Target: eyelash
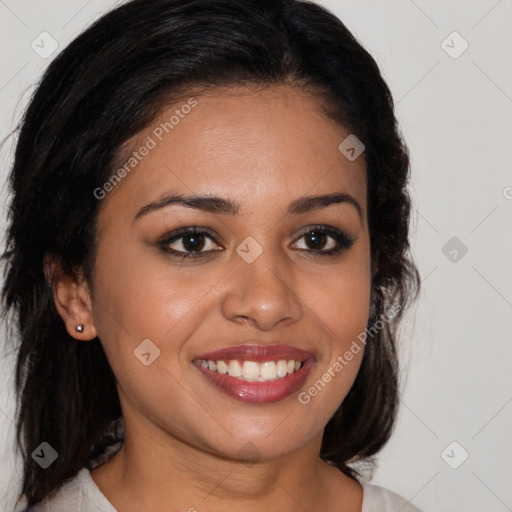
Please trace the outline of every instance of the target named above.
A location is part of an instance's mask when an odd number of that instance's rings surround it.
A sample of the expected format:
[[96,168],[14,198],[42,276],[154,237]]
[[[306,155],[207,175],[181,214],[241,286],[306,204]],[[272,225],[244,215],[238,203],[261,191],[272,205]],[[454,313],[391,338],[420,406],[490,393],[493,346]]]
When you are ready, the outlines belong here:
[[[217,244],[215,239],[208,228],[189,227],[182,228],[171,234],[171,237],[161,241],[157,245],[167,254],[179,259],[195,259],[203,257],[213,251],[190,252],[176,251],[167,247],[176,241],[191,235],[196,236],[201,235],[205,235]],[[299,240],[311,233],[327,235],[332,238],[337,242],[337,247],[326,251],[317,251],[313,249],[298,249],[302,251],[308,251],[316,253],[315,256],[334,256],[351,247],[356,240],[345,232],[328,226],[313,226],[302,232],[298,239]]]

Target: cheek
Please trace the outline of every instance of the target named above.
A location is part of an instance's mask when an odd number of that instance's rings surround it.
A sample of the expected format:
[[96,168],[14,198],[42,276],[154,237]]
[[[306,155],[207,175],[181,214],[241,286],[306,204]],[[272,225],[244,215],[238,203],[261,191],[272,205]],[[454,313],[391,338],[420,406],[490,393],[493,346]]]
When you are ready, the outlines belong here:
[[324,350],[319,352],[316,371],[298,397],[299,402],[310,414],[316,418],[317,424],[325,425],[340,406],[356,379],[364,353],[364,334],[367,327],[370,299],[370,279],[364,265],[359,266],[355,265],[352,272],[340,273],[336,279],[331,279],[326,286],[317,292],[317,296],[312,298],[312,302],[315,306],[314,312],[321,321]]
[[161,340],[180,323],[180,330],[186,323],[189,315],[201,300],[215,285],[219,276],[190,267],[180,267],[166,261],[165,256],[152,257],[140,250],[133,249],[117,254],[107,248],[98,256],[96,264],[98,269],[95,280],[97,311],[95,318],[106,335],[105,339],[113,339],[106,334],[124,329],[122,336],[141,340],[146,338]]
[[309,301],[314,312],[321,320],[332,340],[332,357],[336,356],[344,351],[358,335],[366,329],[368,320],[371,295],[371,279],[369,257],[365,244],[361,244],[359,250],[351,253],[349,258],[337,270],[322,278],[321,285],[314,288]]
[[362,276],[353,275],[330,279],[314,292],[312,292],[307,302],[311,304],[314,312],[323,322],[330,331],[331,336],[335,336],[335,343],[358,334],[360,330],[365,328],[368,318],[370,302],[370,282]]
[[370,297],[370,292],[355,279],[353,284],[348,280],[344,280],[330,296],[336,298],[330,302],[325,302],[324,307],[319,302],[315,303],[318,308],[317,313],[326,327],[327,334],[330,338],[331,342],[325,350],[319,356],[316,381],[321,380],[320,384],[316,386],[318,391],[325,394],[323,401],[329,403],[333,413],[350,389],[359,369],[364,351],[364,344],[361,340],[367,326]]
[[322,286],[316,287],[309,300],[313,307],[313,311],[320,320],[319,325],[323,327],[323,336],[330,341],[319,355],[316,371],[308,386],[299,396],[299,401],[304,407],[311,408],[311,414],[315,415],[320,422],[326,423],[341,404],[352,386],[359,370],[364,352],[364,334],[367,327],[371,294],[371,280],[369,258],[365,250],[352,255],[345,266],[340,267],[340,271],[332,274],[330,279],[322,279]]

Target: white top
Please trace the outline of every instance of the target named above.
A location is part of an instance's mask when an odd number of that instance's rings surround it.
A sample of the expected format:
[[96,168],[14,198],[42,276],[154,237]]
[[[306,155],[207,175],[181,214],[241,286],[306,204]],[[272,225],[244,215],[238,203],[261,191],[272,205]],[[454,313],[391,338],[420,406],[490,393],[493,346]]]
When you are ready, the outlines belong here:
[[[97,487],[88,470],[83,468],[75,477],[62,487],[58,493],[50,500],[25,510],[25,512],[118,512]],[[362,512],[421,512],[420,510],[398,495],[382,487],[361,482],[363,489],[363,497]]]

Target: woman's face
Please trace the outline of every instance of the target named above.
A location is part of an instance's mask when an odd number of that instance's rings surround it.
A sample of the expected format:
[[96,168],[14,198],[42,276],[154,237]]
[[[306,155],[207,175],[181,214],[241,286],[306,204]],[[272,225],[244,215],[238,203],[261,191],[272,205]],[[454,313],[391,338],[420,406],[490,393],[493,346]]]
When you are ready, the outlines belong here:
[[[350,349],[367,324],[370,301],[370,249],[366,213],[366,180],[363,156],[349,160],[338,147],[350,133],[317,111],[313,98],[297,88],[281,86],[257,92],[243,88],[220,89],[173,106],[129,143],[129,154],[137,153],[120,174],[121,182],[105,195],[98,218],[97,256],[93,281],[92,309],[94,324],[117,379],[125,423],[128,429],[229,457],[241,458],[248,450],[262,459],[296,451],[307,443],[318,443],[326,424],[345,397],[357,374],[363,352]],[[186,205],[169,200],[174,195],[206,198]],[[345,200],[330,202],[310,198],[344,193]],[[177,231],[196,226],[200,234],[177,235]],[[203,359],[215,362],[206,369]],[[303,366],[295,371],[295,361]]]

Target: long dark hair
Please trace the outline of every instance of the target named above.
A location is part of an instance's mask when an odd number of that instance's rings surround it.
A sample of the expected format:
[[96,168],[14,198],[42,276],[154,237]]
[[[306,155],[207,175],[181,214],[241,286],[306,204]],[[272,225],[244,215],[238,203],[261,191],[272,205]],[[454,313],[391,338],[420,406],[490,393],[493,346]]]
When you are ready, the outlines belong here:
[[[42,500],[86,466],[106,441],[108,428],[121,414],[115,379],[98,338],[88,343],[78,342],[69,335],[56,309],[43,264],[46,254],[57,258],[66,273],[82,272],[89,280],[94,269],[95,223],[100,203],[92,193],[112,176],[123,143],[151,123],[163,106],[192,89],[244,84],[265,85],[289,83],[313,92],[327,115],[348,129],[365,144],[369,228],[371,247],[373,315],[369,316],[369,327],[396,304],[399,312],[370,335],[357,379],[342,404],[326,426],[320,456],[351,477],[358,476],[351,463],[367,460],[386,443],[394,426],[398,402],[398,380],[395,341],[398,322],[419,290],[419,274],[409,254],[410,199],[406,189],[409,178],[409,157],[396,123],[392,97],[375,62],[339,19],[315,3],[298,0],[134,0],[111,10],[81,34],[52,61],[41,80],[22,119],[9,183],[12,194],[4,262],[3,313],[13,326],[10,338],[17,351],[16,382],[18,396],[17,429],[19,447],[22,451],[24,474],[22,489],[30,506]],[[45,440],[58,452],[57,461],[44,470],[30,457],[33,450]]]

